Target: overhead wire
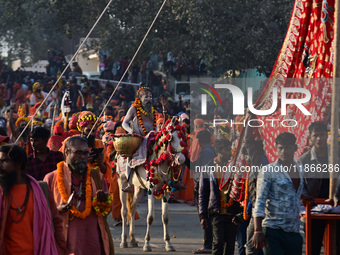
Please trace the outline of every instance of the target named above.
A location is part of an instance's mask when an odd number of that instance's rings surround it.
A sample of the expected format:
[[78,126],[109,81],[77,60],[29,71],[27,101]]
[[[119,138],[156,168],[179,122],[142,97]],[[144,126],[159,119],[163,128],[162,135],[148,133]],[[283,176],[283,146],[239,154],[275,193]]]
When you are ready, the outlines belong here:
[[41,103],[40,105],[31,118],[25,127],[21,132],[14,143],[17,144],[22,136],[26,130],[30,125],[33,121],[35,116],[36,116],[39,111],[43,106],[47,99],[50,95],[56,86],[59,82],[62,77],[65,73],[74,59],[82,48],[88,38],[106,11],[112,2],[114,0],[110,0],[92,27],[88,33],[83,41],[82,41],[77,50],[70,60],[67,65],[64,69],[62,73],[61,73],[52,87],[49,92]]
[[97,119],[90,131],[87,137],[88,138],[91,134],[98,123],[106,108],[109,104],[120,85],[125,76],[133,62],[143,44],[152,28],[162,10],[167,1],[168,0],[164,0],[163,3],[159,9],[148,29],[141,42],[130,62],[127,67],[125,71],[111,95]]
[[[81,49],[92,32],[112,2],[114,0],[110,0],[88,33],[85,38],[80,45],[75,53],[72,57],[63,71],[59,76],[47,95],[46,96],[25,127],[21,132],[14,143],[16,144],[33,121],[34,118],[43,106],[47,99],[50,95],[70,65]],[[97,119],[90,132],[88,136],[89,137],[95,127],[112,99],[129,69],[135,58],[139,52],[141,48],[144,43],[158,17],[167,1],[168,0],[164,0],[148,29],[136,51],[129,63],[128,66],[111,95]]]

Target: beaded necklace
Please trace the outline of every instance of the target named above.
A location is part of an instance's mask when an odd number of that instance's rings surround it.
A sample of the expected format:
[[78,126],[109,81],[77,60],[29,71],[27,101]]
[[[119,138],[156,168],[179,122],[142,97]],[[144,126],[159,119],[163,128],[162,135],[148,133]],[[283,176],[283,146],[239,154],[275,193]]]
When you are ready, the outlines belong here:
[[[21,222],[24,216],[27,209],[27,205],[29,200],[30,194],[30,184],[28,180],[27,182],[27,188],[24,201],[20,207],[19,206],[14,198],[14,197],[11,191],[11,196],[17,208],[10,207],[11,210],[15,210],[16,211],[16,215],[14,219],[11,213],[10,214],[9,212],[11,220],[13,223],[17,223]],[[16,218],[19,217],[18,219]]]

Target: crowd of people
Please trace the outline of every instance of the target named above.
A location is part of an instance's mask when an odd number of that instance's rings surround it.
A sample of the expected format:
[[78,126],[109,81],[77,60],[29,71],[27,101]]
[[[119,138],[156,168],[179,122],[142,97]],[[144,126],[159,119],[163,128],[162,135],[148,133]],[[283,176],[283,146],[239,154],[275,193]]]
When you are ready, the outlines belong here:
[[[173,75],[177,80],[181,80],[182,76],[186,76],[186,80],[190,80],[190,76],[198,76],[207,74],[207,68],[205,62],[204,55],[196,59],[194,58],[189,59],[189,57],[181,50],[176,56],[171,52],[160,51],[160,52],[153,54],[146,60],[138,61],[132,65],[128,76],[124,77],[124,81],[128,81],[134,83],[141,83],[145,85],[150,82],[157,83],[161,82],[157,78],[153,77],[153,71],[159,71],[163,72],[167,75]],[[111,54],[105,54],[100,54],[101,59],[101,78],[112,80],[120,80],[127,68],[129,61],[129,57],[121,57],[116,59],[115,60]]]
[[[6,76],[1,76],[0,95],[1,118],[0,116],[0,254],[114,254],[111,232],[106,220],[109,213],[118,223],[121,218],[120,192],[133,193],[131,178],[135,169],[128,163],[126,169],[120,169],[117,160],[119,154],[114,148],[113,135],[135,134],[146,137],[150,132],[161,132],[168,120],[175,116],[180,122],[175,128],[185,132],[181,146],[188,150],[179,179],[178,189],[173,191],[173,198],[197,205],[198,213],[204,233],[204,245],[192,253],[233,254],[237,238],[238,254],[302,254],[303,239],[300,234],[300,204],[310,202],[317,198],[329,198],[329,175],[309,177],[303,176],[303,166],[314,164],[330,165],[327,140],[328,128],[325,123],[315,122],[309,126],[309,132],[311,148],[295,162],[294,155],[297,148],[295,135],[287,132],[277,135],[275,142],[278,159],[269,165],[262,142],[256,134],[255,128],[245,127],[245,141],[239,154],[237,150],[241,129],[225,124],[212,128],[209,124],[213,118],[219,118],[218,113],[205,116],[200,116],[192,105],[179,99],[176,103],[164,90],[158,98],[153,97],[153,87],[143,86],[137,89],[130,85],[121,87],[104,110],[104,106],[115,87],[108,82],[104,88],[96,82],[74,79],[64,80],[48,95],[55,80],[44,75],[15,72],[6,80]],[[263,166],[260,172],[250,172],[241,189],[244,195],[242,201],[234,200],[230,191],[235,182],[222,171],[196,171],[197,167],[221,167],[229,165],[237,155],[243,155],[242,161],[245,166]],[[312,220],[312,254],[320,254],[326,221]],[[120,190],[117,183],[120,171],[127,171],[128,177],[124,187]],[[334,198],[335,204],[340,197],[339,187]],[[284,168],[300,169],[299,171],[285,172]],[[281,169],[271,173],[271,168]],[[40,106],[39,112],[32,118]],[[103,110],[103,117],[98,118]]]

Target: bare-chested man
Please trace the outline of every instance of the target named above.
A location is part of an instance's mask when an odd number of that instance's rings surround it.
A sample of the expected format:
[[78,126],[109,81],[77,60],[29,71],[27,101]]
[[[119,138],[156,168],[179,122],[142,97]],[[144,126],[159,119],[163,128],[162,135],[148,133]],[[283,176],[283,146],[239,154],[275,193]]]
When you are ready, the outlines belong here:
[[[138,134],[143,136],[147,135],[151,131],[155,131],[155,121],[154,110],[152,106],[152,94],[151,90],[147,87],[141,87],[137,93],[137,97],[134,104],[130,108],[127,113],[123,121],[122,126],[129,134],[134,134],[132,133]],[[131,168],[127,165],[127,173],[128,177],[127,182],[127,186],[121,190],[125,192],[132,192],[132,178],[133,172]]]

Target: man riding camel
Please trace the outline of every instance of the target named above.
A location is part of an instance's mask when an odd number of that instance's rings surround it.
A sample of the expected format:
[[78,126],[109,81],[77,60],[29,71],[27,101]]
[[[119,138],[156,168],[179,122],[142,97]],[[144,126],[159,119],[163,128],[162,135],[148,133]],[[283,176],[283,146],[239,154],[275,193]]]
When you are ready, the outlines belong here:
[[[122,127],[130,134],[134,133],[142,136],[146,136],[150,131],[155,131],[156,127],[156,122],[155,111],[152,105],[152,93],[149,87],[142,87],[138,90],[136,99],[128,111],[122,123]],[[127,166],[127,186],[121,190],[127,192],[133,192],[132,183],[133,168],[130,168],[128,163]],[[138,152],[141,148],[136,151]]]
[[[122,127],[130,134],[137,134],[142,136],[146,136],[152,131],[156,131],[156,115],[154,107],[152,105],[152,93],[149,87],[142,87],[138,90],[136,99],[128,111],[122,123]],[[133,158],[128,158],[128,161],[126,165],[127,175],[126,187],[122,188],[122,191],[131,193],[133,191],[132,182],[133,171],[137,164],[130,164],[132,160],[144,154],[142,153],[143,147],[143,142],[132,157]],[[163,119],[167,121],[167,113],[165,105],[163,103],[162,107],[163,111]],[[186,189],[186,186],[182,182],[180,177],[180,183],[179,190]],[[134,165],[131,168],[130,165]]]

